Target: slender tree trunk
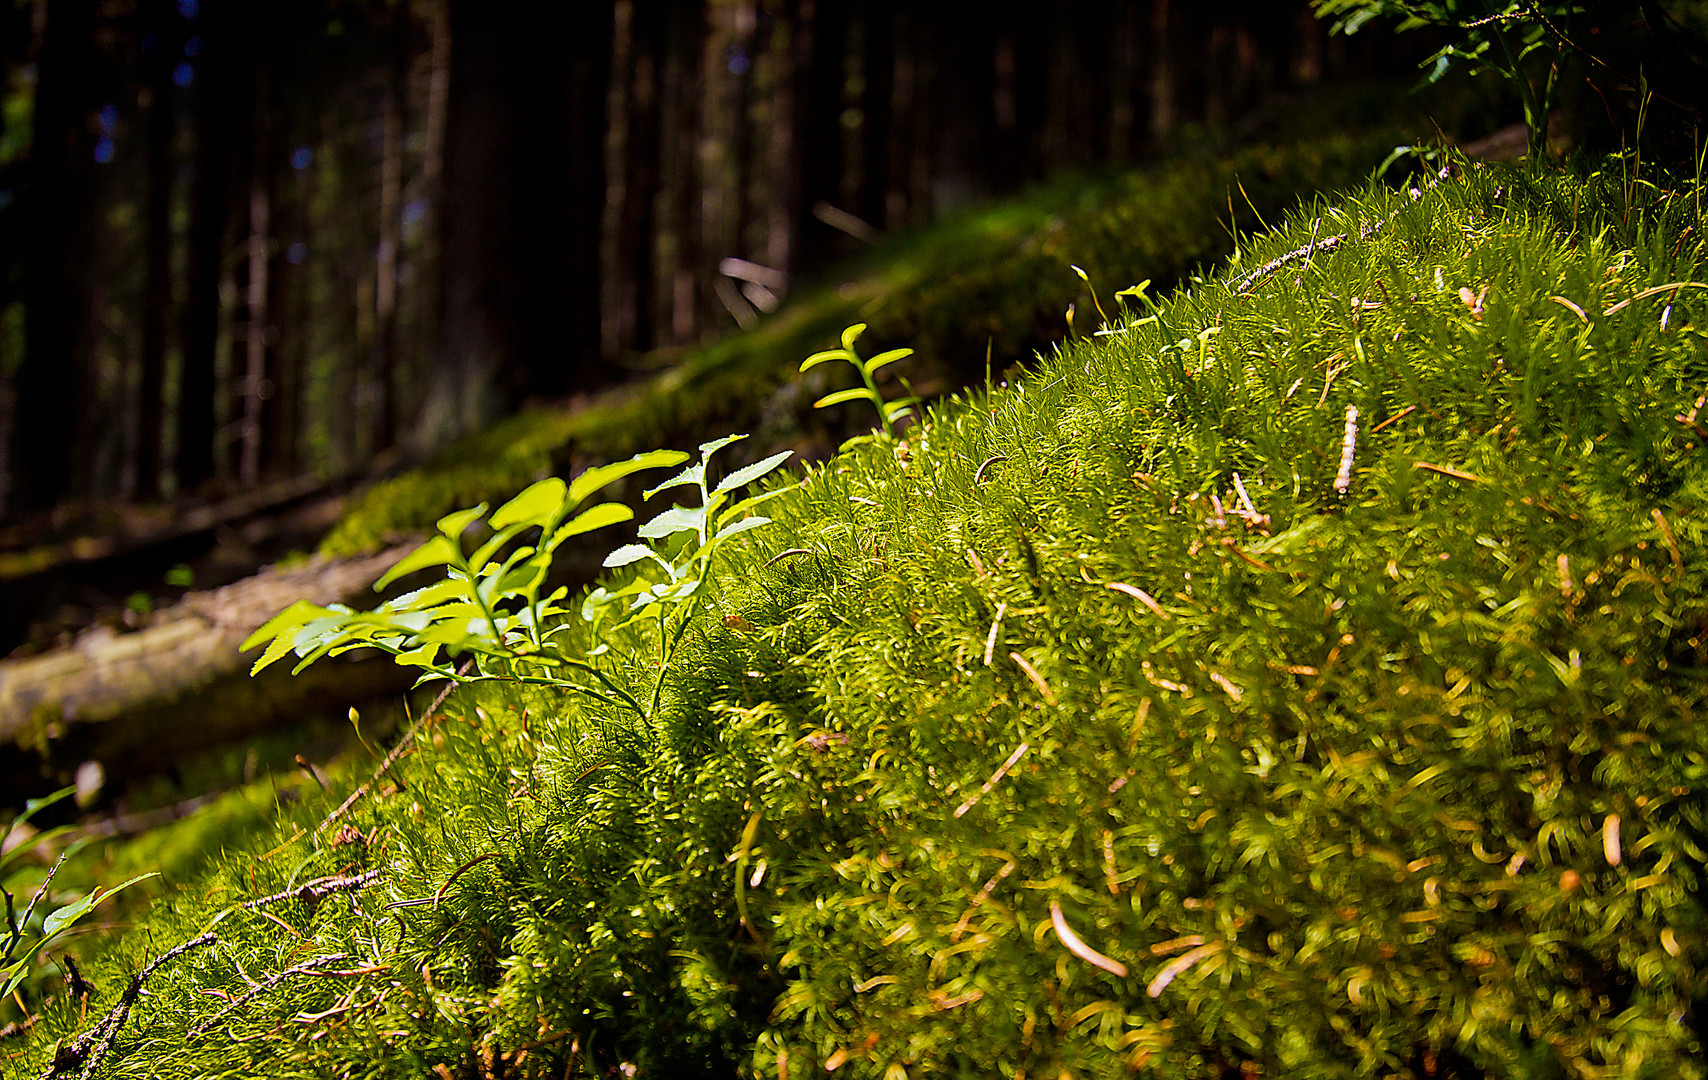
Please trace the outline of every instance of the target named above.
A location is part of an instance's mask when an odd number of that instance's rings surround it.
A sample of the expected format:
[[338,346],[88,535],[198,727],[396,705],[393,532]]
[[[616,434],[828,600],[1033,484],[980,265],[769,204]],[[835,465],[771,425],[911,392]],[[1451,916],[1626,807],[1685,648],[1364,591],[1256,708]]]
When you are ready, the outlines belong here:
[[669,150],[673,165],[667,172],[670,179],[673,235],[669,308],[672,341],[677,344],[691,343],[698,333],[702,314],[702,280],[706,277],[702,249],[703,200],[708,177],[701,160],[700,143],[705,122],[706,81],[701,61],[706,34],[706,15],[702,5],[676,5],[670,13],[667,37],[668,76],[664,100],[672,105],[673,122]]
[[215,4],[202,11],[196,28],[204,41],[192,91],[194,124],[194,168],[190,193],[184,304],[180,335],[182,356],[178,385],[176,472],[179,492],[194,491],[214,477],[217,413],[215,398],[222,303],[219,289],[231,210],[231,155],[234,116],[244,109],[245,94],[233,62],[243,46],[232,20],[240,18],[232,6]]
[[660,183],[660,74],[665,0],[634,0],[629,28],[629,64],[621,75],[629,89],[618,209],[616,218],[613,316],[616,320],[616,354],[644,351],[654,345],[655,254],[656,204]]
[[396,443],[397,419],[398,281],[402,217],[402,194],[404,175],[404,105],[406,72],[405,35],[398,31],[388,36],[390,52],[381,118],[383,129],[379,193],[379,240],[376,251],[375,323],[372,374],[374,385],[373,443],[376,449],[387,449]]
[[154,47],[144,57],[144,75],[149,97],[146,125],[145,171],[147,176],[143,212],[144,276],[141,300],[141,336],[140,375],[136,404],[139,414],[135,494],[139,499],[152,500],[161,495],[164,457],[165,387],[168,362],[168,330],[172,301],[171,274],[172,256],[171,201],[175,168],[172,152],[174,86],[171,73],[177,56],[176,5],[166,0],[154,0],[145,7],[144,24],[155,37]]
[[242,390],[242,413],[238,477],[245,486],[259,483],[262,463],[262,420],[264,396],[272,392],[267,380],[269,273],[269,253],[271,230],[271,201],[267,127],[268,89],[266,71],[257,74],[260,84],[257,93],[254,129],[251,133],[253,161],[248,194],[249,232],[246,251],[247,267],[245,298],[244,359]]
[[893,0],[870,0],[865,6],[866,28],[863,59],[864,87],[861,99],[862,118],[859,187],[854,213],[873,226],[882,229],[889,225],[889,151],[893,127],[892,109],[895,91],[895,17]]
[[93,81],[94,8],[81,0],[49,2],[35,94],[31,167],[24,358],[16,377],[17,418],[14,430],[15,503],[19,509],[45,509],[69,495],[75,468],[84,455],[79,427],[80,373],[85,369],[91,311],[87,273],[89,204],[91,199],[94,141],[85,122],[90,104],[86,96]]

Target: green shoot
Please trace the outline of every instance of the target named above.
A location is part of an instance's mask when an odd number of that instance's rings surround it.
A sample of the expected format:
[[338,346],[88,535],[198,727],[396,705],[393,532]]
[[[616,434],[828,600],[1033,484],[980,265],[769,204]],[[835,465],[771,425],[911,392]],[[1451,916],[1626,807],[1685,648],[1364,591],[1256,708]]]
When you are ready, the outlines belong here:
[[[896,437],[895,422],[913,414],[912,406],[918,403],[918,397],[910,396],[893,401],[886,401],[874,380],[875,373],[888,364],[912,355],[912,348],[902,348],[886,351],[864,361],[854,349],[855,342],[867,327],[861,323],[847,327],[841,334],[841,348],[815,353],[802,362],[799,371],[805,372],[822,363],[840,359],[853,366],[860,375],[863,385],[833,392],[814,402],[814,408],[825,408],[855,400],[868,400],[877,411],[885,437],[892,440]],[[856,439],[844,444],[844,448],[862,440]]]

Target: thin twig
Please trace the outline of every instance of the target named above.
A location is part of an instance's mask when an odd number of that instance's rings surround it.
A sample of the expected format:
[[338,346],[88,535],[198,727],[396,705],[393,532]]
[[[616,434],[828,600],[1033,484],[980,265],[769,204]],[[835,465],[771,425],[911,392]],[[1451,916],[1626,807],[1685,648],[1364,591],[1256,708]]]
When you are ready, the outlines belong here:
[[[441,690],[427,710],[414,722],[380,764],[372,777],[361,785],[338,807],[331,812],[313,831],[317,834],[348,812],[354,804],[367,795],[381,776],[385,775],[410,747],[416,734],[435,717],[438,711],[458,684],[453,681]],[[473,667],[474,661],[472,657],[463,663],[457,673],[459,677],[466,675]]]
[[288,899],[299,899],[314,904],[337,892],[355,891],[366,888],[382,875],[378,868],[358,875],[343,877],[327,877],[316,879],[299,886],[245,902],[239,906],[245,910]]
[[53,879],[72,853],[72,849],[68,848],[59,857],[27,904],[22,917],[12,928],[14,937],[3,954],[8,962],[17,943],[17,936],[23,927],[27,927],[37,904],[47,893]]
[[227,1006],[189,1030],[188,1037],[199,1036],[225,1017],[288,979],[297,975],[315,973],[318,969],[348,958],[348,953],[333,953],[314,958],[274,974],[231,1002]]
[[79,1079],[91,1076],[107,1055],[131,1008],[139,997],[145,983],[159,967],[185,953],[217,942],[217,936],[210,932],[181,943],[149,962],[131,981],[115,1006],[97,1025],[61,1048],[47,1070],[38,1080],[49,1080],[80,1066]]

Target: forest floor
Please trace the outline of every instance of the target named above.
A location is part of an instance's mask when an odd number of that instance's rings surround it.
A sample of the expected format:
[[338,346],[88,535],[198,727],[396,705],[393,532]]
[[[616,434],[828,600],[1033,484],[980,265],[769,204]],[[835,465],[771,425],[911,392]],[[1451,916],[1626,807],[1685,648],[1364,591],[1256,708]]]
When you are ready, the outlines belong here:
[[[1618,158],[1578,174],[1470,164],[1308,205],[1175,294],[1087,297],[1107,311],[1025,375],[945,398],[912,427],[770,484],[769,522],[727,546],[680,654],[663,653],[653,624],[568,620],[551,653],[595,663],[626,696],[494,683],[455,695],[425,714],[381,764],[297,778],[275,811],[255,810],[212,861],[132,847],[114,875],[152,857],[173,879],[129,931],[86,954],[94,998],[43,994],[9,1066],[46,1076],[713,1075],[1160,1075],[1703,1075],[1704,681],[1708,658],[1708,471],[1703,464],[1704,184],[1640,173]],[[648,581],[637,562],[604,584]]]
[[[1091,281],[1108,292],[1144,279],[1159,294],[1234,250],[1234,238],[1310,194],[1353,184],[1394,145],[1391,129],[1356,135],[1313,135],[1285,147],[1254,146],[1228,154],[1205,149],[1134,173],[1072,178],[914,234],[883,240],[867,257],[829,273],[762,324],[694,351],[665,351],[640,366],[656,373],[606,393],[536,408],[447,448],[424,463],[363,486],[297,481],[170,515],[143,513],[89,532],[90,522],[33,545],[24,533],[6,537],[0,568],[10,598],[47,616],[0,666],[0,777],[17,798],[41,795],[67,782],[86,761],[100,761],[110,784],[104,803],[121,813],[141,808],[126,790],[209,742],[236,741],[293,718],[329,711],[339,695],[364,707],[406,685],[380,661],[249,684],[236,645],[267,618],[267,596],[359,602],[382,553],[418,539],[441,515],[478,502],[498,502],[545,475],[572,473],[656,445],[691,445],[719,429],[752,432],[755,446],[792,449],[801,461],[823,460],[853,429],[810,405],[827,387],[824,371],[800,379],[794,367],[852,321],[868,322],[872,348],[906,345],[917,350],[907,372],[910,388],[928,398],[1013,370],[1060,339],[1077,311],[1095,314]],[[318,542],[316,557],[267,563]],[[205,793],[180,789],[152,796],[173,803]],[[598,571],[591,562],[565,581],[579,587]]]

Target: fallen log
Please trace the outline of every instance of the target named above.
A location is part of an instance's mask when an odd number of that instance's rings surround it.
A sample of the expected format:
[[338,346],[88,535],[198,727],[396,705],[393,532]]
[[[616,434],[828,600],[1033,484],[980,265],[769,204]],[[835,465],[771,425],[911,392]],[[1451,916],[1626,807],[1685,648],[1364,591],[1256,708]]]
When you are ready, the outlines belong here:
[[230,586],[187,594],[141,629],[126,633],[104,625],[84,630],[68,646],[21,658],[0,661],[0,790],[11,780],[30,789],[63,780],[81,761],[100,761],[110,780],[166,769],[187,752],[261,731],[286,714],[377,696],[409,685],[409,674],[385,659],[325,661],[293,679],[284,664],[254,680],[247,675],[252,658],[239,653],[239,645],[255,629],[294,600],[370,603],[369,585],[410,548],[404,545],[375,555],[343,559],[315,557],[293,565],[275,565]]

